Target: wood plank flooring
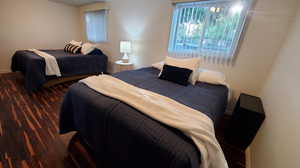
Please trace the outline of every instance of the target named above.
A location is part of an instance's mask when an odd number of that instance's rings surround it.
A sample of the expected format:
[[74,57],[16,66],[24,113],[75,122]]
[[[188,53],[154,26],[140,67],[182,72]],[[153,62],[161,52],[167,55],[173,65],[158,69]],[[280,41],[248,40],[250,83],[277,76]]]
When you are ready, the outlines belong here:
[[[46,89],[42,89],[37,92],[29,93],[24,89],[23,84],[22,75],[15,73],[8,74],[0,74],[0,168],[71,168],[76,166],[68,159],[66,159],[67,153],[67,147],[58,134],[58,127],[59,109],[65,93],[72,82],[62,84]],[[223,149],[229,164],[231,168],[245,168],[245,157],[244,152],[226,143],[222,138],[223,128],[220,128],[218,135]]]
[[64,95],[70,83],[60,85],[47,89],[43,89],[38,92],[29,94],[25,90],[19,74],[13,74],[5,74],[0,76],[0,168],[4,167],[7,168],[19,168],[35,167],[39,168],[56,167],[60,168],[71,166],[65,159],[66,153],[66,147],[58,135],[58,114],[60,105]]

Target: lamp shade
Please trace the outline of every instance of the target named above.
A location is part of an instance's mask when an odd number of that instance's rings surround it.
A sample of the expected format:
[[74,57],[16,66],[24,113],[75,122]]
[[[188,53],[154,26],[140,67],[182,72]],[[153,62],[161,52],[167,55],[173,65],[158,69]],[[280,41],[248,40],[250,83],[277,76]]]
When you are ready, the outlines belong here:
[[120,52],[123,53],[131,53],[132,49],[131,46],[131,42],[129,41],[121,41],[120,44]]

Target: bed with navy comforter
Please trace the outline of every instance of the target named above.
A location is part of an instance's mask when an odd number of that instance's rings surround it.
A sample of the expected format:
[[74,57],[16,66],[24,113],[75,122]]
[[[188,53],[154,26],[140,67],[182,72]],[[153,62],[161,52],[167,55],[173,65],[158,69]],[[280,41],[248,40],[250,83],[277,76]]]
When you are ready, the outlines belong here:
[[[40,50],[47,53],[55,57],[56,59],[62,75],[62,77],[69,77],[83,75],[94,74],[98,74],[106,72],[107,68],[107,57],[99,50],[95,52],[88,55],[68,53],[63,50]],[[14,72],[18,71],[22,72],[25,78],[25,86],[26,90],[30,91],[34,91],[41,87],[43,84],[52,79],[56,79],[56,76],[45,76],[45,60],[41,57],[30,51],[20,50],[15,53],[12,58],[11,69]]]
[[[72,131],[77,131],[91,150],[91,152],[95,159],[98,167],[121,168],[119,167],[142,168],[199,168],[201,164],[199,159],[201,155],[194,143],[182,133],[175,129],[161,123],[145,115],[141,112],[118,100],[103,95],[95,91],[82,83],[77,83],[72,85],[66,95],[61,108],[60,119],[60,133],[63,134]],[[206,114],[217,124],[224,113],[227,103],[228,90],[226,86],[208,84],[199,82],[195,85],[182,86],[168,81],[158,79],[159,70],[154,68],[142,68],[142,69],[131,71],[125,71],[112,75],[115,77],[135,86],[155,92],[173,99],[183,104]]]

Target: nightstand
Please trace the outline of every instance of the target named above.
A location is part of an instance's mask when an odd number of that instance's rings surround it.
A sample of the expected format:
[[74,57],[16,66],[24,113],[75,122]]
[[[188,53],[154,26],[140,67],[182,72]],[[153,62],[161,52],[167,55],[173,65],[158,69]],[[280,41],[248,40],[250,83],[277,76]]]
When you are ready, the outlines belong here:
[[115,62],[116,66],[116,72],[119,72],[129,70],[133,70],[133,63],[129,62],[130,63],[125,63],[121,61],[123,60],[120,60]]
[[241,94],[238,101],[236,105],[228,127],[225,133],[225,137],[226,141],[235,146],[243,150],[245,150],[251,143],[255,137],[257,133],[265,118],[265,115],[262,102],[260,98],[258,97],[253,96],[245,94]]

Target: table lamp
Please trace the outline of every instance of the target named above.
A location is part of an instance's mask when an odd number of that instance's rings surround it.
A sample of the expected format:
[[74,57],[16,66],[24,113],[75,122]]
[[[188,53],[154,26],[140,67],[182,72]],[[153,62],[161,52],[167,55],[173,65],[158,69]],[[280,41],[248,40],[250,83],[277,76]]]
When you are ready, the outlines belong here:
[[129,61],[129,54],[132,52],[131,43],[130,41],[121,41],[120,44],[120,52],[124,54],[122,58],[123,63],[128,63]]

